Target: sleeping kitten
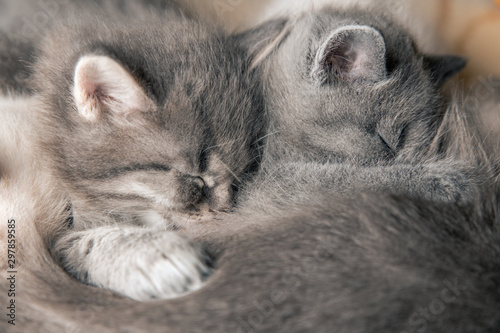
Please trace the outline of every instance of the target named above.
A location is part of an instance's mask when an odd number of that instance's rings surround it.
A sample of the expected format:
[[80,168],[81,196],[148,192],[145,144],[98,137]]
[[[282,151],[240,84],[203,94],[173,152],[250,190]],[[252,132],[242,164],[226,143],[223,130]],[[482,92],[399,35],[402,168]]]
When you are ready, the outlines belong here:
[[[21,274],[27,286],[19,296],[19,304],[28,304],[29,308],[24,315],[26,319],[17,331],[60,332],[86,332],[94,330],[102,332],[309,332],[412,332],[421,331],[444,332],[494,332],[500,324],[498,294],[499,276],[498,201],[490,196],[483,206],[460,208],[452,203],[433,203],[382,194],[361,195],[353,199],[329,194],[313,185],[314,195],[308,197],[308,205],[297,205],[278,189],[281,183],[292,183],[284,174],[275,181],[260,185],[271,189],[266,193],[257,193],[258,201],[247,203],[240,216],[231,215],[198,230],[197,238],[210,244],[212,250],[218,255],[217,272],[203,289],[179,299],[152,303],[136,303],[98,289],[68,281],[48,262],[35,262]],[[407,136],[404,146],[408,149],[422,139],[416,136]],[[268,194],[273,192],[287,204],[278,206]],[[0,293],[0,303],[6,304],[6,293]],[[245,40],[258,41],[253,32]],[[3,320],[0,327],[13,330]],[[297,182],[295,186],[305,188],[309,185]],[[361,150],[364,159],[371,154]],[[419,71],[425,78],[429,72]]]
[[[258,185],[275,179],[289,200],[299,200],[314,194],[302,192],[301,184],[314,184],[317,188],[347,195],[355,195],[364,191],[387,192],[441,202],[468,202],[475,196],[476,180],[470,166],[459,161],[447,160],[440,156],[440,142],[437,136],[442,116],[443,100],[439,92],[440,86],[465,66],[465,61],[458,57],[431,57],[420,54],[409,36],[382,15],[374,15],[354,10],[342,11],[324,9],[316,13],[306,14],[295,22],[263,67],[263,79],[266,91],[266,101],[270,122],[264,160],[264,176],[257,181],[257,192],[262,189]],[[431,149],[439,151],[429,158]]]
[[125,23],[113,17],[75,19],[53,31],[43,40],[41,54],[35,65],[35,79],[36,93],[43,104],[40,131],[45,148],[53,163],[54,174],[68,194],[73,215],[72,224],[55,242],[53,252],[66,270],[82,282],[113,290],[137,300],[175,297],[199,288],[210,273],[209,259],[200,248],[177,230],[186,228],[195,221],[209,222],[217,213],[231,210],[235,199],[234,189],[257,162],[264,121],[259,87],[255,73],[250,71],[245,50],[239,47],[234,39],[172,13],[167,13],[161,18],[151,17],[148,23],[128,19]]

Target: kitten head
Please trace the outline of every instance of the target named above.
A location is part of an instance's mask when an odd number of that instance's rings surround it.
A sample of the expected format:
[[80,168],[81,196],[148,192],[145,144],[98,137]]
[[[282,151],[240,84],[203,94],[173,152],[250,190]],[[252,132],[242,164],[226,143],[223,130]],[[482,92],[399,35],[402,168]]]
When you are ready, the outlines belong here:
[[404,31],[382,15],[373,15],[358,11],[336,12],[324,10],[320,13],[308,14],[298,19],[265,64],[264,77],[266,95],[271,121],[269,155],[295,159],[299,156],[307,159],[329,161],[355,160],[370,164],[399,158],[412,157],[429,145],[435,135],[439,124],[440,96],[438,90],[445,81],[464,67],[466,61],[457,57],[428,57],[419,53],[410,37]]
[[37,89],[45,104],[45,144],[54,160],[57,173],[69,193],[77,217],[84,221],[101,221],[108,218],[162,223],[166,220],[174,223],[189,216],[232,209],[234,199],[234,189],[257,161],[264,123],[260,88],[246,51],[231,38],[173,15],[168,21],[135,24],[107,23],[94,19],[60,29],[44,42],[43,55],[36,64]]

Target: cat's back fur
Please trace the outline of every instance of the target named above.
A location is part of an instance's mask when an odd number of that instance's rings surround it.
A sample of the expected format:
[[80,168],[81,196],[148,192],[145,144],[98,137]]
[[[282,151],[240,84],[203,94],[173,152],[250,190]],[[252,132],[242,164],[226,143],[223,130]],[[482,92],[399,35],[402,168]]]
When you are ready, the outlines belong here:
[[[486,198],[484,207],[477,210],[458,210],[452,206],[435,205],[385,196],[363,196],[352,201],[324,195],[315,205],[285,207],[266,217],[260,217],[251,221],[244,234],[237,233],[225,238],[217,273],[202,291],[173,301],[142,304],[118,298],[103,291],[59,279],[57,295],[51,291],[51,285],[27,272],[30,287],[19,299],[19,304],[30,304],[30,318],[38,320],[36,327],[27,322],[19,322],[20,332],[32,327],[38,332],[63,331],[71,328],[77,332],[98,329],[103,332],[114,332],[125,324],[133,332],[210,332],[293,332],[308,331],[329,332],[333,329],[339,332],[416,332],[424,328],[434,332],[494,332],[499,326],[498,275],[499,263],[497,203]],[[245,223],[245,219],[233,218],[225,224],[214,225],[206,239],[227,233],[234,222]],[[78,298],[78,312],[71,304]],[[60,273],[51,271],[52,279]],[[44,304],[38,310],[35,304]]]

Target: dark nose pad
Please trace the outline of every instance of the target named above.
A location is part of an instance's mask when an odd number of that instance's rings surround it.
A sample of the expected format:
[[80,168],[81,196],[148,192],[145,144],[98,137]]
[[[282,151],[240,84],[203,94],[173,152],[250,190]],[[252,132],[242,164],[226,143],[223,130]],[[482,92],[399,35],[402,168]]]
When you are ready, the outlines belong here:
[[202,188],[202,194],[205,198],[209,199],[210,197],[210,188],[204,184],[204,186]]
[[206,187],[205,183],[202,178],[198,177],[193,177],[190,179],[189,190],[189,200],[187,200],[193,204],[198,204],[203,201],[204,195],[204,188]]

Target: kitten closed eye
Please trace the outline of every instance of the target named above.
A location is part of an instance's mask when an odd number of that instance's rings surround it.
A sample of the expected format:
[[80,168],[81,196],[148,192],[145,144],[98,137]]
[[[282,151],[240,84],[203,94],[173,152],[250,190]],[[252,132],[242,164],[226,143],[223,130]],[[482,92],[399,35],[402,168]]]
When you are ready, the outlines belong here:
[[[295,21],[271,55],[264,63],[263,79],[266,89],[266,102],[273,135],[268,135],[264,168],[270,176],[282,172],[279,179],[290,179],[290,183],[313,184],[332,192],[355,196],[367,191],[384,192],[442,202],[463,202],[472,199],[476,185],[475,176],[467,171],[467,162],[457,163],[453,173],[446,169],[446,160],[438,171],[433,163],[440,158],[427,158],[428,154],[436,145],[444,124],[442,120],[444,100],[439,90],[445,82],[464,68],[465,60],[459,57],[422,55],[416,48],[411,36],[380,14],[351,9],[345,11],[327,7],[319,11],[307,13]],[[307,202],[308,196],[290,188],[288,192]],[[273,176],[263,177],[262,182],[274,182]],[[298,160],[305,164],[303,168],[296,165]],[[314,185],[303,192],[313,191]],[[281,190],[287,186],[276,184]]]

